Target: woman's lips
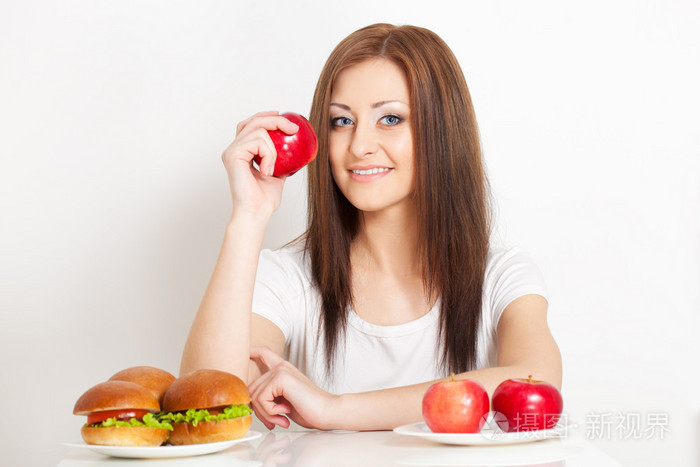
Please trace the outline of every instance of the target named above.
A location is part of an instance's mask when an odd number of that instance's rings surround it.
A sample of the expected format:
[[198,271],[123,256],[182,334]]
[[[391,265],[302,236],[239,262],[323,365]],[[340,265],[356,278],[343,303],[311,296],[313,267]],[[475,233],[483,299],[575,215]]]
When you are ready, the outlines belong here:
[[349,174],[351,180],[361,183],[366,183],[375,181],[380,179],[384,177],[390,173],[393,169],[386,167],[364,167],[362,168],[352,168],[348,170]]

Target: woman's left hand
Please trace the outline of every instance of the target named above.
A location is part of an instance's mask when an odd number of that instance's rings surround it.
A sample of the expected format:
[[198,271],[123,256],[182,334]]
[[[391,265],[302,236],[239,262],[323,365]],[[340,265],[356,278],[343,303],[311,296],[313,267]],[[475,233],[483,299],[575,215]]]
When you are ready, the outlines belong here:
[[250,351],[250,358],[260,361],[267,369],[264,373],[249,386],[254,411],[258,417],[268,429],[272,430],[276,424],[287,429],[290,424],[290,419],[302,427],[321,430],[332,429],[333,410],[338,396],[329,393],[319,388],[294,366],[266,347],[252,347]]

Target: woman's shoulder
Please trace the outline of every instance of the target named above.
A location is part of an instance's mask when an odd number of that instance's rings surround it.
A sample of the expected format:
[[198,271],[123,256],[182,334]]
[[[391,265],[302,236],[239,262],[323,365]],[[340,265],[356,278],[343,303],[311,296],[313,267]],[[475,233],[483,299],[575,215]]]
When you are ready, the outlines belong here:
[[258,271],[267,274],[273,273],[282,274],[290,276],[296,276],[305,282],[309,282],[309,268],[304,241],[296,241],[282,247],[274,249],[263,249],[260,254],[258,267]]
[[502,286],[512,286],[525,283],[540,286],[544,292],[545,288],[544,278],[533,257],[523,249],[517,246],[496,246],[489,249],[485,274],[485,288],[498,288]]
[[499,245],[489,247],[486,269],[487,271],[499,268],[507,264],[524,263],[530,263],[534,264],[532,257],[524,250],[520,247],[516,246],[507,246]]

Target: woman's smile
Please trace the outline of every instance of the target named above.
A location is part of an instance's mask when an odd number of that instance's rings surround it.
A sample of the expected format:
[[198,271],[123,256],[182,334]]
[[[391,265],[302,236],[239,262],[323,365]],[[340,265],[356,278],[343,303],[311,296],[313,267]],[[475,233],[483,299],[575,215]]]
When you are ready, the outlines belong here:
[[359,167],[352,167],[348,170],[350,174],[350,179],[359,183],[370,183],[381,179],[390,174],[393,169],[389,167],[377,166],[365,166]]

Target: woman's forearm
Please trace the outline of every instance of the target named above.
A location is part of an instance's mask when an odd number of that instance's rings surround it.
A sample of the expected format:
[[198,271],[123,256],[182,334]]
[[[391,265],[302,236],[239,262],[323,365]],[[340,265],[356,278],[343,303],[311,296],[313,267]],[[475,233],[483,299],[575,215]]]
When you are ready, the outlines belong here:
[[200,368],[214,368],[228,371],[239,376],[245,380],[249,367],[250,323],[254,285],[259,256],[269,217],[235,213],[227,226],[222,246],[215,268],[196,315],[186,342],[181,362],[180,373],[184,374]]
[[[333,410],[333,419],[329,421],[328,429],[338,429],[362,431],[381,430],[390,430],[398,426],[422,421],[422,397],[434,381],[414,385],[381,390],[363,393],[345,394],[338,397],[337,410]],[[466,378],[477,381],[483,385],[490,396],[498,385],[506,379],[520,377],[528,377],[526,373],[533,374],[533,368],[522,366],[505,366],[477,370],[456,375],[454,379],[462,379]],[[449,381],[449,377],[437,381]]]

